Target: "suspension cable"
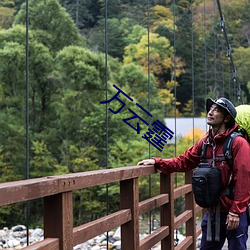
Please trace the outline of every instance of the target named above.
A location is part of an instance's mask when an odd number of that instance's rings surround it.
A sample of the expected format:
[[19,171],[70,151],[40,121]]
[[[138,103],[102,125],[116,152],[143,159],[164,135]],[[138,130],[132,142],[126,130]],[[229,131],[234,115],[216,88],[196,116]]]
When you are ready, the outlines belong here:
[[[105,0],[105,39],[105,75],[106,93],[106,101],[108,100],[108,81],[109,77],[108,72],[108,22],[107,24],[108,16],[108,0]],[[108,102],[106,102],[106,170],[107,169],[109,168],[108,153],[108,148],[109,144],[108,137],[109,136],[108,129],[109,126],[108,121],[109,123],[108,114]],[[107,183],[106,185],[106,215],[108,215],[109,211],[109,187]],[[107,233],[107,244],[106,246],[108,250],[108,231]]]
[[204,0],[204,89],[205,99],[207,96],[207,52],[206,35],[206,0]]
[[193,0],[191,0],[191,27],[192,33],[191,31],[192,47],[192,71],[191,75],[192,83],[192,111],[193,121],[192,119],[193,125],[192,123],[193,129],[193,145],[195,141],[194,125],[195,111],[194,101],[195,103],[194,80],[194,31],[193,22],[194,18],[193,7]]
[[[216,98],[217,96],[217,38],[216,25],[214,23],[214,85],[214,90],[216,94]],[[215,23],[216,18],[215,11],[215,0],[213,1],[214,9],[214,22]]]
[[[148,110],[150,113],[150,0],[147,0],[147,13],[148,11],[147,18],[147,28],[148,38],[147,36],[148,42],[148,78]],[[150,210],[149,215],[149,233],[151,233],[152,223],[152,213]],[[151,189],[151,175],[148,176],[149,194],[149,196],[150,198],[152,194]],[[152,157],[151,156],[151,150],[150,143],[148,143],[148,158]],[[150,116],[148,116],[148,123],[151,124],[150,121]]]
[[[221,6],[220,1],[221,0],[217,0],[217,4],[220,16],[220,27],[222,32],[223,32],[227,47],[227,57],[228,57],[230,61],[230,65],[232,70],[232,75],[235,87],[237,83],[237,88],[236,93],[239,105],[240,104],[242,103],[241,88],[240,83],[241,82],[237,81],[237,74],[236,69],[234,63],[231,47],[231,46],[228,39],[226,27],[225,23],[225,19],[223,15]],[[235,89],[234,90],[235,92]]]
[[[174,105],[175,123],[175,133],[176,135],[176,125],[177,107],[177,100],[176,102],[177,94],[176,77],[176,2],[177,1],[173,0],[173,21],[174,25],[173,40],[174,53],[173,56],[173,72],[174,90],[174,94],[175,98]],[[176,141],[177,139],[175,135],[175,155],[175,157],[177,153],[176,146]]]
[[[26,0],[26,45],[25,49],[26,57],[26,122],[25,120],[26,126],[26,174],[25,179],[29,179],[29,0]],[[27,234],[26,232],[27,245],[29,245],[29,217],[30,203],[28,202],[26,202],[25,210],[26,218],[26,226]]]
[[[174,90],[174,98],[175,96],[174,103],[175,123],[175,135],[178,133],[176,133],[177,129],[177,124],[176,120],[177,112],[177,100],[176,102],[177,96],[177,92],[176,75],[176,2],[177,1],[173,0],[173,22],[174,26],[173,39],[173,44],[174,50],[173,61],[174,67],[173,72]],[[174,147],[175,156],[176,158],[177,152],[177,136],[175,136],[175,148]],[[178,245],[178,241],[179,243],[177,228],[175,232],[176,234],[176,239],[175,237],[176,245]],[[177,173],[175,173],[175,186],[177,186]]]

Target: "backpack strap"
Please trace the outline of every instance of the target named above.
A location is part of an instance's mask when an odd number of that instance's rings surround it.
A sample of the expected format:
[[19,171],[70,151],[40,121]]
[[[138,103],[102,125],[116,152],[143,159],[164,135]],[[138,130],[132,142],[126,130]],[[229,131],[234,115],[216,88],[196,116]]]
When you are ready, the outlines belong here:
[[205,162],[206,158],[207,144],[203,142],[202,143],[202,151],[200,157],[200,162]]
[[242,136],[242,134],[238,132],[234,132],[232,133],[227,137],[225,142],[223,146],[223,153],[225,157],[225,159],[227,162],[231,170],[232,170],[233,166],[233,162],[232,149],[232,144],[234,139],[238,136]]
[[[238,136],[242,136],[242,134],[238,132],[233,132],[227,137],[225,142],[223,146],[223,152],[225,159],[229,166],[231,171],[233,170],[233,163],[232,148],[232,144],[234,139]],[[224,194],[226,194],[232,201],[234,198],[234,185],[232,179],[232,173],[228,184],[227,185],[226,190],[225,188]]]

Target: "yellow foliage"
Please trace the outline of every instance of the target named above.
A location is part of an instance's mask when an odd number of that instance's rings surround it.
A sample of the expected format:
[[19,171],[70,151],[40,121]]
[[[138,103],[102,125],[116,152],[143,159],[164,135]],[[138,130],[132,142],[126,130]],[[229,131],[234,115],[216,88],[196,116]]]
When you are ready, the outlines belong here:
[[201,112],[200,116],[203,117],[207,117],[207,113],[205,112]]
[[171,91],[173,91],[175,88],[176,87],[180,86],[178,85],[180,84],[176,81],[172,80],[171,81],[167,81],[166,84],[166,88],[170,90]]
[[195,129],[191,129],[189,133],[179,139],[177,145],[177,155],[183,154],[186,150],[199,140],[203,138],[205,134],[205,131],[199,128],[193,128]]
[[194,140],[194,142],[196,142],[201,139],[202,139],[203,135],[204,137],[205,131],[203,129],[197,128],[193,128],[195,129],[191,129],[189,133],[184,136],[184,139],[190,140]]
[[186,114],[192,114],[193,112],[193,100],[191,99],[186,102],[184,107],[183,110],[185,113]]
[[150,14],[151,23],[154,31],[156,27],[161,25],[164,26],[165,26],[170,29],[173,30],[173,12],[168,8],[161,5],[157,5],[153,7]]
[[158,94],[162,102],[166,105],[168,105],[172,103],[174,99],[174,94],[172,93],[167,89],[160,89]]

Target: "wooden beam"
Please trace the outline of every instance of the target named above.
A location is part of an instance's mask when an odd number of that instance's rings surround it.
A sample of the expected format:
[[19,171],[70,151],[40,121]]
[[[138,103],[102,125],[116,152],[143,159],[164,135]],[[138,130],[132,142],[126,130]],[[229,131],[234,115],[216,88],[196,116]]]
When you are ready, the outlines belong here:
[[139,203],[139,215],[142,215],[152,210],[165,204],[169,202],[169,198],[168,194],[160,194],[160,195],[150,198]]
[[187,194],[188,193],[192,192],[192,186],[191,184],[187,184],[182,186],[181,186],[177,188],[175,188],[174,193],[174,199],[176,199],[183,195]]
[[174,219],[174,229],[177,229],[178,228],[190,219],[192,218],[192,211],[190,210],[188,210],[184,212]]
[[160,175],[160,185],[161,183],[160,189],[160,193],[163,194],[169,194],[169,201],[168,203],[161,206],[160,214],[161,220],[161,227],[168,226],[169,228],[169,232],[168,236],[164,238],[161,242],[161,249],[164,250],[173,250],[174,248],[174,197],[174,183],[173,174],[167,175],[166,175],[162,173]]
[[21,249],[26,250],[59,250],[59,239],[53,238],[46,238],[48,239],[44,239],[43,241],[32,244],[24,248]]
[[0,186],[0,206],[16,203],[44,197],[44,196],[53,195],[57,193],[58,193],[58,180],[59,179],[51,177],[53,178],[43,177],[45,178],[37,178],[26,180],[17,181],[5,183],[1,183]]
[[[191,217],[186,223],[186,237],[191,236],[195,239],[193,241],[192,244],[186,249],[191,250],[196,250],[196,204],[194,199],[193,192],[192,192],[185,195],[185,210],[190,210],[192,213]],[[185,183],[190,184],[191,184],[192,177],[192,173],[191,171],[185,173]]]
[[127,222],[131,221],[131,213],[130,209],[124,209],[119,211],[103,217],[99,219],[93,221],[77,227],[73,229],[73,238],[74,246],[81,243],[93,238],[96,236],[113,229]]
[[193,243],[193,237],[191,236],[189,236],[187,237],[175,247],[175,250],[189,249],[189,248]]
[[129,209],[131,210],[132,220],[126,223],[121,226],[121,249],[138,250],[139,250],[139,196],[138,178],[133,179],[121,181],[120,186],[120,201],[121,209]]
[[60,250],[73,250],[73,219],[72,196],[72,192],[65,192],[67,193],[58,194],[53,196],[45,197],[44,200],[44,238],[59,238]]
[[60,193],[101,185],[139,177],[140,176],[147,176],[156,173],[156,170],[154,166],[149,165],[147,166],[133,166],[117,168],[113,169],[101,170],[90,171],[71,174],[60,175],[56,176],[51,176],[40,178],[3,183],[0,184],[0,206],[41,198],[48,196],[53,195]]
[[64,175],[58,176],[59,180],[59,187],[61,192],[91,187],[114,182],[117,182],[134,178],[137,178],[141,176],[146,176],[157,173],[155,167],[151,165],[146,165],[142,166],[131,166],[111,169],[91,171],[78,173]]
[[165,238],[169,235],[169,227],[165,226],[163,227],[161,227],[151,234],[146,237],[142,240],[140,242],[140,250],[146,250],[150,249],[156,244],[160,241]]

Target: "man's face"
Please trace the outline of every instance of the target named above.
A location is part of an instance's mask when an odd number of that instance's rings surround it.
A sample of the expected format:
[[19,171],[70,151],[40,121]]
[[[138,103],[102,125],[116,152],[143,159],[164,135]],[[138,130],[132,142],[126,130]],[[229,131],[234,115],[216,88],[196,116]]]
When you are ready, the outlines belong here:
[[207,114],[207,124],[215,128],[215,127],[219,127],[224,121],[225,115],[222,108],[215,104],[213,104],[210,109],[208,113]]

